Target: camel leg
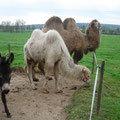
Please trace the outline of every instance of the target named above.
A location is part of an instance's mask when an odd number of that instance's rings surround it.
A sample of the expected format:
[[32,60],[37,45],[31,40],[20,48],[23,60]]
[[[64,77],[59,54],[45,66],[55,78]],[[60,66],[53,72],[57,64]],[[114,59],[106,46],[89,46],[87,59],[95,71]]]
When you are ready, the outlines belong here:
[[74,63],[77,64],[78,64],[79,60],[82,59],[83,55],[83,52],[79,51],[75,51],[73,58],[74,59]]
[[34,81],[38,82],[39,80],[40,79],[36,78],[35,73],[35,67],[37,63],[33,63],[32,66],[32,75],[33,81]]
[[55,63],[53,59],[52,60],[52,56],[51,55],[51,59],[47,59],[47,62],[46,60],[44,68],[45,76],[47,79],[51,79],[54,75],[54,65]]
[[28,78],[29,78],[32,89],[35,90],[36,89],[35,85],[33,81],[32,72],[32,64],[27,62],[27,66]]
[[44,68],[44,62],[43,64],[42,62],[38,64],[39,71],[40,69],[42,73],[44,75],[45,75]]
[[[36,78],[35,73],[35,69],[34,71],[36,64],[35,64],[33,65],[32,66],[32,75],[33,81],[38,81],[40,80]],[[26,65],[25,67],[25,71],[28,75],[28,70]]]
[[55,85],[56,93],[62,93],[63,92],[59,87],[58,83],[59,77],[59,72],[58,63],[56,63],[55,66],[54,70],[55,80]]
[[45,76],[45,80],[43,86],[43,93],[49,93],[49,92],[46,87],[49,80],[53,79],[53,75],[54,75],[53,71],[54,67],[54,62],[49,60],[45,62],[45,67],[44,65],[45,69],[44,68]]
[[32,67],[32,75],[33,81],[34,81],[38,82],[39,80],[40,79],[36,78],[35,73],[35,69],[36,68]]
[[45,80],[43,86],[43,91],[42,92],[46,94],[50,93],[49,92],[46,87],[49,80],[49,79],[45,77]]

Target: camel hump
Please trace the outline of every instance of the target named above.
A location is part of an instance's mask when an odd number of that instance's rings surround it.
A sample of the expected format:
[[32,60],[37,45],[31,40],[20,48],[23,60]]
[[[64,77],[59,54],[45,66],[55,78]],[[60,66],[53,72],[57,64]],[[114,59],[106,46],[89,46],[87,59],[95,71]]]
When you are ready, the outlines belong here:
[[75,19],[71,18],[66,18],[63,22],[64,29],[67,29],[71,27],[76,27],[76,23]]
[[62,24],[62,20],[58,17],[56,16],[52,16],[54,17],[49,18],[46,22],[44,26],[47,27],[51,26],[53,24]]

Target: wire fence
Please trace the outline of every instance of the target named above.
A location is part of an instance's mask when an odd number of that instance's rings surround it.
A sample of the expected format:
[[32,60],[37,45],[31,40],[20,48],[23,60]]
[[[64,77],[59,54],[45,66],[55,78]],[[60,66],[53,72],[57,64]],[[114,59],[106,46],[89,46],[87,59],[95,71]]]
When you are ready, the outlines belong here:
[[[1,53],[6,56],[7,55],[8,57],[9,53],[9,52],[13,52],[15,54],[15,58],[16,58],[14,63],[13,61],[13,66],[15,62],[15,64],[16,66],[18,61],[19,65],[25,64],[24,63],[24,50],[23,52],[24,44],[27,43],[19,40],[15,41],[11,41],[5,40],[4,41],[0,40],[0,53]],[[100,52],[102,50],[109,50],[107,51],[112,50],[116,50],[113,48],[99,48]],[[93,57],[89,58],[89,62],[87,59],[87,63],[93,64],[90,62],[94,59],[92,58]],[[101,61],[101,58],[98,57],[97,59],[100,61]],[[10,48],[8,48],[8,45],[10,45]],[[21,60],[21,64],[20,62]]]
[[12,52],[13,52],[15,57],[13,58],[15,59],[12,65],[15,66],[13,65],[17,66],[21,66],[25,65],[24,58],[24,51],[23,50],[25,42],[15,42],[11,41],[13,42],[5,41],[0,41],[0,53],[3,55],[8,57],[11,51]]

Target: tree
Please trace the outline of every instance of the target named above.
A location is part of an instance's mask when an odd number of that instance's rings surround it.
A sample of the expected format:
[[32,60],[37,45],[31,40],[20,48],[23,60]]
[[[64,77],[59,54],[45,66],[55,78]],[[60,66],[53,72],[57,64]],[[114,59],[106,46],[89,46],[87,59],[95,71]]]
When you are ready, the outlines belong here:
[[23,20],[17,19],[15,23],[15,28],[17,33],[19,30],[22,30],[20,31],[24,30],[25,21]]

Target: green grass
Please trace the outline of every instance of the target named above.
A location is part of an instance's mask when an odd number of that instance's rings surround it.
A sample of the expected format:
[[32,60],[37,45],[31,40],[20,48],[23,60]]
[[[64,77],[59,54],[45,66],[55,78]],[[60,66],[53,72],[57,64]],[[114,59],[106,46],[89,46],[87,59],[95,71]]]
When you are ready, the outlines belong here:
[[0,32],[0,53],[2,53],[2,55],[7,55],[8,57],[8,44],[9,42],[11,47],[10,48],[11,53],[12,52],[14,52],[15,58],[12,64],[14,66],[24,66],[25,64],[24,60],[24,56],[23,47],[26,42],[30,36],[31,34],[31,32],[19,33],[14,33]]
[[[101,106],[100,113],[98,117],[96,114],[96,103],[97,93],[96,95],[92,120],[120,120],[120,36],[113,35],[109,35],[107,36],[103,36],[102,35],[100,48],[96,51],[96,53],[98,65],[100,65],[102,60],[105,60],[105,67],[103,85],[102,93]],[[93,89],[95,77],[96,70],[95,68],[95,72],[92,76],[91,85],[90,87],[85,87],[75,92],[73,99],[73,103],[66,107],[65,110],[67,113],[67,120],[88,120],[89,118],[91,104]],[[8,43],[12,44],[11,45],[11,50],[15,55],[15,59],[11,66],[23,66],[25,65],[23,51],[23,47],[26,42],[30,36],[32,32],[18,33],[6,33],[0,32],[0,53],[2,53],[2,55],[8,55]],[[78,63],[86,66],[90,69],[92,69],[92,63],[93,53],[89,53],[88,55],[83,57],[83,59]]]
[[[120,120],[120,36],[110,35],[108,36],[102,36],[101,40],[101,44],[99,49],[96,52],[97,59],[98,65],[100,65],[102,60],[105,60],[105,68],[103,81],[103,85],[101,102],[101,106],[99,116],[96,115],[96,106],[97,94],[96,94],[93,114],[92,119],[93,120]],[[67,106],[65,110],[68,114],[67,119],[70,120],[88,120],[90,115],[91,103],[93,91],[93,88],[95,79],[96,69],[94,73],[92,76],[91,86],[89,88],[87,87],[81,89],[75,92],[73,99],[73,103],[71,105]],[[91,69],[92,67],[92,59],[93,55],[94,54],[90,53],[86,56],[84,56],[84,58],[78,63],[84,65]],[[98,79],[99,81],[99,76]]]

